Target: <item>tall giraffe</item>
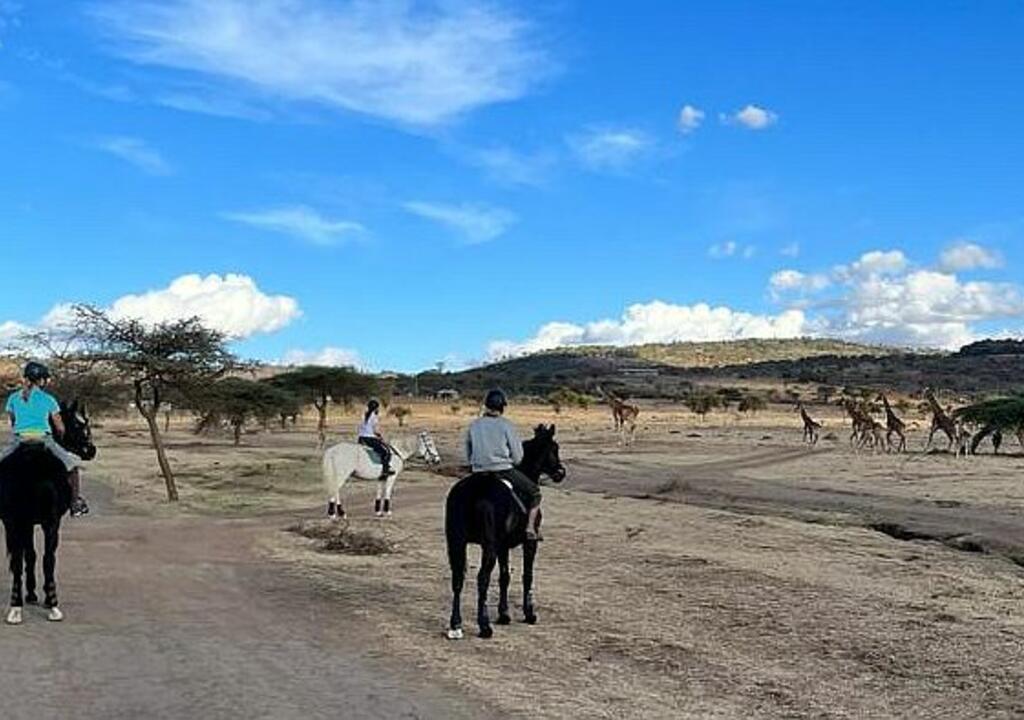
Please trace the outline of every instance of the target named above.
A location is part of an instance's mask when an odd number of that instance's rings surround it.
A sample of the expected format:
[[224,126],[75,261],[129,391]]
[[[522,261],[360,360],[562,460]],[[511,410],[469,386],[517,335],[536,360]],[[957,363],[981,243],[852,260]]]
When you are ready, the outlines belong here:
[[893,449],[892,435],[896,435],[899,439],[899,443],[896,447],[896,452],[905,452],[907,443],[906,436],[906,425],[896,414],[889,402],[887,396],[883,393],[879,397],[884,407],[886,415],[886,443],[889,450]]
[[612,393],[605,391],[601,386],[597,386],[599,393],[607,400],[612,411],[615,429],[620,435],[620,442],[627,445],[632,444],[635,440],[636,424],[639,413],[639,406],[627,403]]
[[935,433],[941,430],[947,437],[949,441],[947,451],[951,451],[961,436],[961,432],[959,431],[955,422],[938,402],[932,388],[927,388],[923,394],[932,414],[932,422],[925,450],[930,449]]
[[797,410],[800,414],[804,425],[803,440],[813,445],[817,445],[822,424],[812,419],[807,412],[802,402],[797,403]]
[[850,447],[861,446],[866,442],[866,437],[870,431],[870,422],[863,410],[851,397],[843,397],[838,404],[845,409],[851,420],[852,428],[852,432],[850,438]]

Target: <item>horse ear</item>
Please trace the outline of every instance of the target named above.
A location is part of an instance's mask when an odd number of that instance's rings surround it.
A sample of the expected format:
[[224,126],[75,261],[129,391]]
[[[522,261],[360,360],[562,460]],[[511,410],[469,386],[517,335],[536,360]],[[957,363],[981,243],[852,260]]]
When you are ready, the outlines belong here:
[[550,436],[554,436],[555,435],[556,427],[554,423],[550,425]]
[[77,399],[73,400],[68,408],[69,413],[76,414],[78,409],[78,403]]

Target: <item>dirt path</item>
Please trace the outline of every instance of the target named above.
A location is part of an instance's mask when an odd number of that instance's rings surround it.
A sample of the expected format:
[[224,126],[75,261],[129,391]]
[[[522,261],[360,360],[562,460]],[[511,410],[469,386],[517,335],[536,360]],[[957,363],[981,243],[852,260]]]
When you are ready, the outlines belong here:
[[[632,497],[648,497],[746,513],[815,520],[825,514],[837,522],[878,530],[900,540],[935,540],[961,550],[1001,554],[1024,566],[1024,516],[1019,509],[974,505],[960,501],[911,498],[874,492],[853,491],[830,486],[805,484],[798,475],[793,479],[753,479],[743,476],[746,471],[780,468],[796,461],[812,460],[827,450],[777,449],[762,450],[740,457],[666,467],[664,456],[654,455],[648,459],[639,453],[574,461],[575,488]],[[785,471],[774,474],[785,478]]]
[[93,486],[97,509],[88,519],[66,522],[58,568],[62,606],[68,618],[64,624],[48,624],[42,611],[32,608],[21,627],[0,626],[4,667],[0,675],[0,695],[4,720],[63,718],[247,718],[477,718],[493,716],[490,710],[460,696],[455,689],[426,684],[420,675],[384,656],[368,629],[358,627],[351,610],[256,554],[253,544],[270,530],[267,520],[226,520],[192,517],[154,519],[116,514]]

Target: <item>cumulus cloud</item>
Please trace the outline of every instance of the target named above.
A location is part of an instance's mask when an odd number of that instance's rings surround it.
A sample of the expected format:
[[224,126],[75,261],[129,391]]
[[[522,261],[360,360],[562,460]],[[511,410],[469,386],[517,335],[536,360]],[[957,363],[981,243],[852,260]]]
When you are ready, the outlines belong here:
[[752,245],[741,245],[733,240],[712,244],[708,249],[708,255],[712,258],[717,259],[740,258],[747,260],[752,259],[756,254],[756,247]]
[[[221,332],[231,339],[243,339],[259,333],[271,333],[285,327],[301,315],[298,303],[294,298],[283,295],[268,295],[262,291],[251,277],[239,274],[211,275],[187,274],[174,279],[167,287],[123,296],[104,309],[111,317],[121,319],[133,318],[149,324],[199,317],[206,326]],[[60,327],[74,319],[73,302],[55,304],[33,328],[11,321],[0,323],[0,341],[8,334],[16,336],[28,330]]]
[[763,130],[775,124],[778,119],[778,115],[771,111],[753,104],[749,104],[733,114],[724,114],[720,115],[720,120],[725,124],[736,125],[740,125],[752,130]]
[[796,292],[815,293],[827,288],[831,283],[829,276],[822,274],[807,274],[796,270],[789,269],[775,272],[769,280],[769,289],[774,298],[778,298],[789,292]]
[[274,332],[284,327],[301,315],[296,299],[282,295],[266,295],[249,276],[237,274],[199,276],[195,273],[176,278],[167,287],[135,295],[126,295],[114,301],[108,310],[113,317],[138,319],[147,323],[179,320],[197,316],[208,326],[236,340],[260,333]]
[[137,138],[125,136],[107,136],[96,139],[92,144],[94,148],[114,156],[134,166],[147,174],[160,176],[172,174],[172,169],[170,165],[159,152],[143,140]]
[[493,240],[505,232],[517,219],[513,213],[504,209],[485,205],[465,204],[454,205],[421,201],[408,201],[402,206],[409,212],[424,218],[437,222],[458,232],[468,244],[478,244]]
[[691,133],[700,127],[705,117],[705,112],[687,103],[680,111],[678,118],[678,128],[683,134],[687,134]]
[[314,209],[302,205],[273,208],[256,211],[223,213],[224,218],[270,231],[289,235],[316,245],[328,246],[336,244],[354,233],[362,232],[365,228],[360,223],[344,220],[334,220],[326,218]]
[[961,241],[945,249],[940,256],[940,269],[951,272],[959,272],[977,269],[996,269],[1003,266],[1003,258],[999,253],[985,248],[975,243],[965,241]]
[[542,326],[534,336],[522,341],[497,341],[490,344],[488,354],[491,359],[520,355],[565,346],[596,344],[623,345],[692,341],[715,341],[748,338],[791,338],[806,335],[811,329],[803,312],[793,309],[774,315],[753,314],[724,307],[712,307],[703,303],[690,306],[654,301],[649,303],[630,305],[618,320],[608,319],[582,324],[566,322],[552,322]]
[[109,38],[114,52],[132,63],[180,72],[177,82],[198,79],[222,87],[221,94],[272,101],[302,101],[418,126],[435,126],[478,107],[520,98],[553,69],[546,52],[535,42],[532,24],[495,3],[331,1],[326,0],[102,0],[90,6],[90,14]]
[[590,128],[581,133],[569,136],[567,140],[570,149],[581,163],[590,170],[605,171],[621,171],[653,149],[654,140],[644,132],[636,129],[610,129]]
[[365,364],[357,351],[351,349],[336,347],[326,347],[319,350],[310,351],[295,349],[289,351],[275,364],[287,366],[294,366],[313,365],[335,367],[346,367],[365,368]]
[[[848,339],[901,345],[955,349],[979,337],[978,324],[1024,316],[1024,292],[1015,284],[1000,282],[963,282],[955,273],[941,270],[914,268],[904,253],[898,250],[867,252],[853,263],[834,267],[830,276],[791,270],[778,271],[769,279],[769,292],[774,299],[805,304],[806,296],[813,296],[821,315],[816,321],[823,333]],[[961,257],[963,267],[975,267],[978,257],[970,251]]]

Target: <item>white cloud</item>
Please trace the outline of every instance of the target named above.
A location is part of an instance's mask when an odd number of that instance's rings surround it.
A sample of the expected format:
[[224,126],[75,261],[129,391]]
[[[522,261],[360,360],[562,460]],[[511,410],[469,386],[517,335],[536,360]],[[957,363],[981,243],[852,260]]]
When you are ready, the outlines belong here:
[[628,345],[671,342],[728,340],[746,338],[788,338],[804,336],[812,330],[802,310],[787,310],[777,315],[761,315],[738,311],[725,307],[712,307],[703,303],[691,306],[674,305],[660,301],[630,305],[619,320],[606,319],[581,325],[565,322],[552,322],[541,327],[535,336],[523,341],[497,341],[490,344],[488,354],[491,359],[525,354],[565,346],[595,344]]
[[1002,267],[1004,262],[1000,254],[974,243],[966,241],[961,241],[949,247],[942,252],[940,258],[940,268],[945,271],[954,272],[967,271],[977,269],[996,269]]
[[100,0],[89,12],[113,41],[115,53],[140,65],[168,68],[221,83],[224,92],[270,100],[303,101],[414,125],[435,126],[481,106],[520,98],[553,69],[544,52],[531,36],[533,27],[515,14],[492,3],[434,2],[429,3],[307,0]]
[[459,232],[467,243],[477,244],[493,240],[505,232],[517,219],[513,213],[504,209],[485,205],[463,204],[455,205],[417,201],[404,202],[403,207],[409,212],[439,223]]
[[224,218],[274,232],[286,234],[317,245],[327,246],[336,244],[352,234],[361,232],[365,229],[360,223],[343,220],[333,220],[324,217],[314,209],[301,205],[295,206],[272,208],[258,211],[223,213]]
[[652,149],[654,142],[646,133],[635,129],[603,129],[591,128],[581,133],[569,136],[567,143],[580,162],[589,169],[601,171],[622,171]]
[[[0,34],[10,28],[15,27],[19,24],[19,20],[18,16],[21,10],[22,6],[20,2],[14,2],[14,0],[0,0]],[[2,38],[0,38],[0,50],[3,47]]]
[[29,331],[29,327],[14,321],[5,321],[0,323],[0,354],[4,350],[3,345],[10,343],[16,340],[23,334]]
[[812,293],[822,291],[831,284],[829,276],[821,274],[807,274],[796,270],[788,269],[775,272],[769,280],[769,288],[773,296],[777,298],[788,292],[794,291]]
[[856,261],[849,265],[842,265],[835,267],[833,273],[838,279],[849,280],[856,278],[865,278],[875,276],[897,275],[905,271],[910,264],[904,252],[897,250],[889,251],[873,251],[865,253]]
[[126,136],[108,136],[99,138],[92,143],[92,147],[112,155],[151,175],[168,175],[172,173],[172,168],[159,152],[140,139]]
[[725,124],[738,124],[752,130],[761,130],[769,127],[777,122],[778,118],[777,114],[769,110],[752,104],[749,104],[733,114],[729,115],[724,114],[720,115],[720,120]]
[[784,246],[779,250],[780,254],[786,257],[793,258],[799,257],[801,250],[800,244],[795,241]]
[[[286,295],[266,295],[251,277],[239,274],[211,275],[188,274],[177,278],[164,288],[122,296],[104,309],[111,317],[121,319],[133,318],[149,324],[199,317],[206,326],[221,332],[231,339],[243,339],[258,333],[270,333],[282,329],[301,315],[297,300]],[[0,340],[10,339],[28,330],[60,327],[74,319],[73,302],[55,304],[34,327],[11,321],[0,323]]]
[[[902,250],[865,252],[855,263],[834,267],[831,276],[786,270],[775,273],[769,280],[769,292],[773,299],[790,301],[790,307],[806,305],[805,296],[813,295],[821,316],[814,320],[824,334],[855,340],[903,345],[956,349],[980,336],[979,323],[990,323],[999,319],[1024,317],[1024,291],[1011,283],[964,282],[951,272],[914,268]],[[973,267],[979,257],[967,252],[965,266]]]
[[259,333],[269,333],[281,329],[301,315],[296,299],[282,295],[270,296],[261,291],[251,277],[237,274],[200,276],[196,273],[175,278],[168,287],[135,295],[126,295],[113,302],[108,311],[113,317],[135,318],[147,323],[179,320],[197,316],[208,326],[237,340]]
[[505,185],[517,185],[539,187],[545,185],[557,158],[552,152],[523,153],[517,152],[506,147],[494,147],[470,152],[468,156],[469,162],[485,170],[490,180]]
[[678,117],[678,129],[684,134],[688,134],[699,128],[705,117],[705,112],[691,105],[687,104],[681,110]]
[[326,347],[315,351],[309,351],[294,349],[289,351],[275,364],[287,366],[294,366],[313,365],[335,367],[352,367],[364,369],[366,365],[357,351],[345,348],[333,347]]
[[752,259],[756,254],[757,248],[752,245],[741,245],[734,241],[727,241],[711,245],[708,249],[708,255],[715,259],[725,259],[734,257],[738,257],[747,260]]

